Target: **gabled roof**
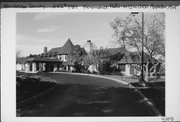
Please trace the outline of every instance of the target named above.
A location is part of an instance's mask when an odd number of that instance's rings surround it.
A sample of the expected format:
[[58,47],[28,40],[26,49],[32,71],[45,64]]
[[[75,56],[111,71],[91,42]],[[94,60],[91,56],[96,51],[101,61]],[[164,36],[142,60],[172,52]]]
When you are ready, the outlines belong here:
[[66,54],[70,54],[74,49],[74,46],[70,39],[69,38],[63,46],[62,49],[62,53]]
[[[92,54],[102,53],[101,54],[103,57],[103,53],[105,57],[111,55],[112,56],[117,54],[118,53],[124,53],[124,50],[126,50],[122,47],[118,48],[108,48],[102,49],[94,50],[93,49]],[[102,51],[102,52],[101,53],[101,51]]]
[[60,60],[56,59],[45,58],[37,57],[31,57],[33,58],[29,58],[28,57],[27,62],[62,62]]
[[[138,52],[125,52],[123,57],[119,62],[118,60],[118,64],[125,64],[130,63],[134,63],[138,64],[141,63],[141,59],[138,54]],[[143,63],[147,63],[149,60],[149,55],[146,53],[144,53]],[[153,58],[153,60],[152,58],[153,62],[157,62],[157,60]]]
[[64,45],[62,46],[64,47],[59,47],[53,48],[47,53],[52,53],[57,52],[57,54],[69,54],[74,50],[74,46],[70,39],[68,39]]
[[19,57],[21,58],[16,58],[16,62],[20,64],[25,63],[27,59],[26,57]]

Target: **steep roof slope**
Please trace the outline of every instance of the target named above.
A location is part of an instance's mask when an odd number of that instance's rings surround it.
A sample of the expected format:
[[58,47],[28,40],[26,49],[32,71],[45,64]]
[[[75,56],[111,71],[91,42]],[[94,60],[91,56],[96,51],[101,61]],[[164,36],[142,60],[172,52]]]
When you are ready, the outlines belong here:
[[52,53],[57,52],[57,54],[69,54],[74,50],[74,46],[70,39],[68,39],[64,45],[62,46],[64,47],[59,47],[53,48],[47,53]]
[[65,44],[64,44],[62,48],[62,52],[59,54],[69,54],[74,50],[74,46],[70,39],[68,39]]
[[[139,63],[137,64],[141,63],[141,60],[139,56],[138,57],[138,52],[125,52],[123,58],[119,61],[118,62],[119,64],[134,63]],[[144,54],[143,63],[147,63],[149,60],[149,55],[148,54],[144,52]],[[153,62],[157,62],[157,61],[154,57],[153,60],[152,58]]]

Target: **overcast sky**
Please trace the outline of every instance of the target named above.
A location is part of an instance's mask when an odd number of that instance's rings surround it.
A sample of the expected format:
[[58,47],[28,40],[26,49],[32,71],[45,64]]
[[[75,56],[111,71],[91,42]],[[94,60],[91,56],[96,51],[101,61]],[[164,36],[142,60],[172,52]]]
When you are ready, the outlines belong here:
[[56,13],[52,13],[48,12],[50,13],[17,13],[16,19],[17,25],[16,27],[17,31],[16,38],[17,50],[21,50],[21,55],[26,56],[30,54],[39,54],[43,52],[43,47],[47,46],[49,50],[54,47],[61,47],[66,42],[68,38],[70,38],[73,44],[78,44],[82,46],[88,41],[86,40],[92,40],[93,43],[98,47],[102,46],[103,47],[112,47],[117,46],[114,42],[112,37],[113,31],[111,27],[110,28],[110,23],[117,17],[125,16],[129,14],[130,13],[84,13],[80,12],[76,13],[61,13],[63,12]]

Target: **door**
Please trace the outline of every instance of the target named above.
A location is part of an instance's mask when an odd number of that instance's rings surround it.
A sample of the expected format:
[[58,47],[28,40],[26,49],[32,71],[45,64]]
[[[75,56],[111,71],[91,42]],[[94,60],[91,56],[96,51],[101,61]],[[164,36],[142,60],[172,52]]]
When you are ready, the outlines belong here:
[[132,66],[130,66],[130,74],[133,75],[134,75],[134,67]]

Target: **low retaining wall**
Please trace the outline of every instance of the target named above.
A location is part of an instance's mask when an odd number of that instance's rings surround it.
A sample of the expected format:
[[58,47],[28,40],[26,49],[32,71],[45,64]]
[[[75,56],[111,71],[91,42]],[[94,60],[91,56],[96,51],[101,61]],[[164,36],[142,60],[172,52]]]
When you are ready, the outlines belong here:
[[139,94],[143,99],[141,102],[145,104],[145,105],[151,109],[148,110],[152,113],[155,113],[157,117],[158,116],[162,116],[162,114],[158,111],[160,110],[156,109],[152,102],[141,92],[135,87],[133,85],[129,84],[130,89],[131,88],[134,88],[136,92],[140,93]]

